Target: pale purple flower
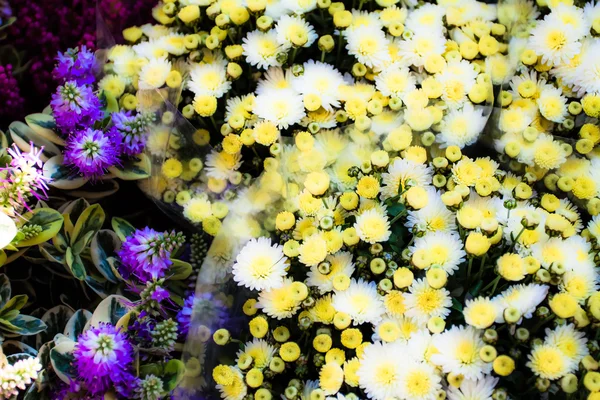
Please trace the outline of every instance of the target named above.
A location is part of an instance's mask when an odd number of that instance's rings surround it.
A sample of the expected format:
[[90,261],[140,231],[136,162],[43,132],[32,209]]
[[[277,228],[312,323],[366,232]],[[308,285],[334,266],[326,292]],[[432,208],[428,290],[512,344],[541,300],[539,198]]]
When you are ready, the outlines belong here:
[[130,385],[135,379],[131,372],[131,366],[133,358],[133,348],[123,332],[109,323],[100,323],[97,327],[92,327],[79,336],[74,352],[74,364],[80,378],[86,385],[87,389],[92,395],[101,394],[112,388],[122,395],[127,397],[131,391]]
[[66,147],[64,153],[64,160],[66,165],[71,165],[75,167],[79,173],[89,178],[95,178],[104,174],[107,168],[114,166],[119,162],[119,146],[118,139],[113,131],[109,130],[105,132],[98,130],[87,128],[87,129],[73,133],[67,139]]
[[56,58],[57,62],[52,75],[61,83],[68,81],[73,81],[80,85],[87,84],[91,84],[95,82],[95,73],[97,68],[96,59],[94,53],[88,50],[85,45],[80,48],[71,48],[63,53],[59,52]]
[[136,155],[142,152],[145,146],[149,134],[148,130],[154,116],[151,114],[140,114],[132,115],[131,112],[122,112],[112,113],[112,121],[122,141],[122,152],[128,156]]
[[76,130],[91,127],[96,122],[103,118],[103,112],[101,108],[101,103],[99,99],[93,92],[92,88],[87,85],[79,85],[74,81],[68,81],[63,85],[58,87],[55,93],[52,95],[51,106],[57,126],[65,135]]

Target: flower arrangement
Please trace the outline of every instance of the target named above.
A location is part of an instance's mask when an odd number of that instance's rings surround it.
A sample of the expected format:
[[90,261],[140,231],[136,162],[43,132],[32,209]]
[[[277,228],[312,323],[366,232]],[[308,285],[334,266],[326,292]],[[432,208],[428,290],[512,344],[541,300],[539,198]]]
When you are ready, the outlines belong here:
[[[459,2],[361,1],[353,4],[326,0],[234,1],[162,0],[151,11],[157,23],[128,27],[121,34],[127,43],[92,52],[86,45],[57,53],[52,74],[57,83],[48,108],[14,123],[0,137],[0,263],[6,272],[0,276],[0,398],[111,399],[221,398],[226,400],[491,399],[534,397],[596,400],[600,395],[598,329],[600,318],[598,259],[600,232],[593,177],[595,142],[593,59],[595,5],[582,7],[556,1],[547,4],[510,0],[494,5],[468,0]],[[149,207],[130,181],[135,182],[152,201]],[[496,151],[478,145],[491,139]],[[154,211],[155,205],[167,213],[164,219]]]

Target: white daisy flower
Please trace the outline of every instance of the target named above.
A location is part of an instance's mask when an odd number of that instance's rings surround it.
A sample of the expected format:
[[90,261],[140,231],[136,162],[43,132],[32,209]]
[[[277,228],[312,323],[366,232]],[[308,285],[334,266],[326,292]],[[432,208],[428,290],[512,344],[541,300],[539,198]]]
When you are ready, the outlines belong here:
[[[235,375],[235,380],[231,382],[236,382],[239,387],[239,390],[237,390],[232,394],[229,386],[218,384],[215,387],[219,390],[222,399],[229,400],[241,400],[245,398],[248,391],[247,387],[244,383],[244,376],[238,367],[235,366],[228,369]],[[204,347],[203,345],[199,347]]]
[[0,211],[0,249],[2,249],[12,242],[18,231],[15,223],[12,218],[5,214],[4,212]]
[[416,80],[414,76],[407,67],[403,67],[397,63],[394,63],[382,70],[375,78],[376,88],[385,96],[392,96],[401,97],[416,88]]
[[549,345],[557,348],[566,356],[572,360],[574,364],[578,364],[583,358],[589,354],[589,350],[587,346],[588,341],[584,333],[577,330],[573,324],[567,324],[558,326],[552,330],[548,328],[545,330],[546,336],[544,342]]
[[336,291],[332,299],[332,304],[337,312],[343,312],[349,315],[352,320],[354,325],[359,325],[365,323],[375,324],[380,320],[385,311],[382,299],[378,293],[376,284],[373,282],[367,282],[361,279],[357,280],[352,279],[349,288],[343,291]]
[[238,350],[236,357],[236,363],[243,353],[252,357],[254,367],[259,368],[263,368],[267,367],[275,355],[277,351],[277,349],[264,340],[255,338],[250,342],[245,343],[243,350]]
[[429,56],[441,55],[445,52],[446,46],[446,38],[439,32],[431,31],[433,32],[420,32],[414,35],[407,40],[399,42],[399,50],[398,55],[403,65],[408,66],[413,65],[417,67],[422,67]]
[[273,30],[266,32],[256,31],[249,32],[246,37],[242,40],[243,55],[245,56],[248,63],[259,68],[266,69],[273,66],[281,66],[281,62],[277,60],[277,55],[286,49],[277,42],[277,33]]
[[167,77],[171,70],[171,62],[164,58],[153,58],[146,64],[142,68],[139,75],[139,88],[144,90],[161,88],[165,84]]
[[436,351],[433,347],[433,339],[434,337],[431,333],[426,327],[426,323],[422,328],[417,331],[412,333],[408,339],[406,349],[407,347],[407,352],[411,359],[417,361],[424,362],[428,361],[431,353]]
[[372,244],[388,240],[391,234],[389,221],[385,209],[381,210],[373,208],[360,213],[356,218],[356,221],[354,227],[360,239],[368,243]]
[[484,362],[479,355],[480,350],[485,344],[482,339],[482,331],[476,329],[470,326],[454,326],[434,338],[434,346],[439,351],[431,356],[431,361],[440,367],[444,373],[462,374],[467,379],[480,379],[491,372],[492,367],[491,363]]
[[444,318],[449,315],[452,302],[449,291],[444,288],[438,289],[432,288],[425,279],[420,279],[413,282],[409,289],[409,293],[406,294],[405,299],[407,310],[405,315],[413,318],[422,323],[426,322],[433,317],[440,317]]
[[442,22],[445,12],[444,8],[434,4],[425,4],[409,13],[405,25],[406,28],[414,33],[418,34],[422,33],[430,35],[442,35],[442,28],[444,25]]
[[504,311],[508,308],[516,308],[524,318],[528,319],[532,317],[534,312],[539,304],[544,301],[547,296],[549,288],[547,285],[531,284],[526,285],[522,284],[517,284],[510,287],[503,292],[492,299],[498,306],[500,309],[496,322],[500,323],[504,323]]
[[283,0],[281,1],[289,11],[295,14],[300,15],[304,14],[316,9],[317,5],[317,0]]
[[255,306],[271,317],[279,320],[292,317],[299,310],[301,302],[294,299],[290,294],[294,281],[290,278],[283,278],[281,286],[263,290],[259,294],[258,301]]
[[411,229],[416,227],[419,231],[442,232],[449,232],[456,231],[457,227],[455,222],[456,218],[455,213],[449,210],[441,199],[440,194],[434,187],[426,187],[428,195],[428,202],[426,206],[418,210],[412,210],[408,211],[406,226]]
[[318,61],[310,60],[303,65],[304,71],[302,75],[293,79],[292,84],[294,89],[299,93],[303,95],[311,94],[318,96],[321,102],[321,106],[326,110],[331,112],[340,107],[340,92],[339,87],[344,84],[344,80],[342,74],[329,64],[323,63]]
[[286,129],[291,125],[299,123],[305,115],[303,99],[296,91],[289,89],[283,89],[279,90],[266,90],[261,94],[257,95],[254,102],[253,112],[260,118],[273,123],[280,129]]
[[458,389],[452,386],[449,386],[447,392],[448,400],[491,400],[495,387],[499,380],[500,379],[487,375],[477,380],[469,379],[464,379]]
[[173,29],[160,24],[153,25],[153,24],[148,23],[141,26],[140,28],[143,34],[150,39],[156,39],[166,35],[174,31]]
[[577,86],[583,88],[588,93],[600,93],[600,81],[599,77],[600,65],[600,41],[596,39],[590,42],[589,46],[585,46],[585,51],[581,52],[579,67],[578,67],[574,77],[574,82]]
[[382,68],[391,59],[388,51],[388,47],[389,41],[382,30],[378,27],[360,26],[353,30],[345,32],[347,43],[346,47],[348,54],[354,56],[358,61],[371,68],[378,69]]
[[385,110],[380,113],[371,117],[371,131],[380,137],[387,134],[393,130],[401,126],[404,121],[403,112],[399,112],[390,110]]
[[213,149],[208,155],[205,163],[207,176],[212,178],[225,180],[230,178],[235,171],[237,171],[242,164],[241,154],[232,155],[224,152],[219,152]]
[[401,383],[402,369],[401,361],[403,358],[402,347],[395,344],[391,344],[378,342],[374,342],[373,344],[365,348],[357,373],[359,385],[365,392],[370,399],[377,400],[383,400],[397,397]]
[[567,98],[562,95],[562,91],[558,88],[548,85],[544,85],[537,100],[537,104],[540,112],[544,118],[554,122],[561,123],[563,122],[568,112],[567,109]]
[[485,107],[474,106],[470,103],[466,103],[461,109],[450,110],[444,117],[441,124],[441,130],[436,136],[436,142],[440,143],[440,148],[445,148],[451,146],[457,146],[461,149],[476,142],[479,136],[482,132],[487,122],[487,116],[484,116]]
[[543,21],[539,21],[536,27],[532,29],[529,44],[536,53],[541,56],[543,62],[555,63],[566,62],[572,58],[580,51],[581,43],[577,41],[577,37],[571,30],[569,25],[557,23],[556,19],[547,17]]
[[188,81],[188,89],[192,91],[197,96],[204,95],[208,95],[220,98],[231,89],[231,83],[227,78],[226,69],[224,65],[216,64],[198,64],[193,67],[190,73],[190,81]]
[[301,17],[284,15],[277,22],[275,29],[277,35],[277,39],[279,43],[287,48],[294,46],[297,41],[306,41],[299,47],[303,47],[307,48],[311,46],[318,37],[313,27]]
[[468,100],[468,94],[475,83],[478,74],[475,70],[472,63],[464,60],[458,61],[451,61],[442,72],[436,75],[436,80],[442,84],[442,98],[450,108],[458,108]]
[[323,274],[318,271],[318,265],[313,265],[307,273],[308,277],[306,284],[309,286],[316,286],[322,294],[333,290],[333,281],[338,275],[352,276],[355,270],[354,264],[352,261],[352,253],[344,251],[340,251],[335,254],[326,256],[325,261],[329,262],[330,266],[329,273]]
[[416,238],[413,246],[408,248],[413,256],[425,257],[428,265],[426,269],[430,268],[433,265],[439,265],[448,275],[452,275],[458,269],[460,264],[465,261],[466,253],[463,248],[463,242],[460,238],[457,233],[453,232],[436,231],[426,233],[424,236]]
[[419,164],[413,161],[406,159],[400,159],[396,158],[388,167],[388,171],[382,174],[382,179],[381,196],[383,200],[398,195],[400,187],[406,185],[407,181],[411,180],[414,185],[419,186],[426,186],[431,182],[432,176],[432,170],[430,166],[423,164]]
[[158,39],[160,46],[166,50],[169,53],[173,55],[178,56],[182,55],[188,51],[185,46],[185,41],[184,43],[185,36],[184,34],[176,33],[170,33],[163,36]]
[[434,400],[438,398],[438,391],[442,389],[441,378],[435,367],[428,363],[410,360],[402,363],[403,370],[400,380],[399,391],[401,398],[416,400]]
[[258,82],[256,92],[258,95],[263,94],[267,92],[273,93],[274,90],[292,89],[292,80],[294,77],[290,69],[285,70],[280,67],[271,67],[266,71]]
[[236,258],[236,262],[233,266],[233,279],[241,285],[253,290],[262,290],[280,287],[283,283],[283,279],[286,275],[287,258],[283,252],[283,246],[272,243],[270,238],[262,237],[256,239],[251,239],[241,250]]
[[570,36],[571,36],[572,40],[581,40],[584,36],[589,35],[592,24],[586,16],[583,9],[574,5],[570,5],[563,3],[559,3],[557,6],[552,8],[552,12],[546,17],[551,25],[557,24],[568,27]]
[[168,52],[163,46],[163,44],[156,39],[151,39],[148,41],[142,42],[131,47],[137,56],[150,60],[158,58],[165,58],[168,56]]

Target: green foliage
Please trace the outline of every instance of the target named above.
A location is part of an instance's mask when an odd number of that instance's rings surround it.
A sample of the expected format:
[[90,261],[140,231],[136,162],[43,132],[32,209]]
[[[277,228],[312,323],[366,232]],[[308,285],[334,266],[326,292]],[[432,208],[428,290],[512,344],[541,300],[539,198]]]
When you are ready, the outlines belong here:
[[27,315],[20,314],[20,310],[27,304],[28,299],[28,295],[19,295],[11,297],[12,293],[10,281],[5,274],[0,274],[0,340],[4,340],[5,337],[15,337],[20,335],[25,336],[34,335],[44,331],[47,327],[43,321],[37,318]]

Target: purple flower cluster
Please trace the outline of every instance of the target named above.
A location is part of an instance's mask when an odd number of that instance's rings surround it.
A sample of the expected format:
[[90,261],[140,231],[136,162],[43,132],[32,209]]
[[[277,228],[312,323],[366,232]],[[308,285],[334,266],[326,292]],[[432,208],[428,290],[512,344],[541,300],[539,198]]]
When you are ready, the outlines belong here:
[[213,326],[222,325],[227,318],[227,306],[219,297],[209,292],[198,294],[191,294],[185,300],[182,308],[177,315],[177,321],[180,327],[180,331],[181,335],[192,334],[195,332],[193,328],[195,324],[200,324],[204,326]]
[[113,130],[104,131],[88,128],[74,133],[69,136],[64,153],[64,160],[67,165],[74,165],[78,169],[80,173],[87,177],[98,177],[104,174],[107,168],[114,166],[119,162],[118,138]]
[[69,81],[58,87],[50,103],[57,126],[62,131],[68,134],[78,129],[90,127],[95,122],[101,119],[103,115],[100,101],[93,91],[91,87],[87,85],[80,85],[74,81]]
[[80,48],[71,48],[63,53],[58,53],[57,59],[57,64],[54,69],[53,75],[60,83],[64,83],[68,81],[75,81],[78,85],[91,84],[95,81],[95,73],[97,69],[96,59],[94,53],[88,50],[85,45]]
[[122,152],[127,155],[131,156],[136,155],[142,152],[146,143],[148,135],[148,127],[153,121],[153,114],[142,114],[132,115],[131,112],[119,112],[112,114],[112,121],[122,141]]
[[23,109],[24,101],[19,89],[17,81],[13,75],[13,66],[9,64],[5,66],[0,65],[0,104],[3,104],[0,108],[0,120],[7,123],[16,115],[20,115]]
[[185,243],[183,235],[173,232],[169,233],[167,232],[161,233],[147,227],[127,237],[118,253],[121,259],[122,266],[121,271],[122,275],[127,279],[133,275],[143,283],[163,277],[166,271],[172,263],[171,259],[171,253]]
[[92,395],[101,394],[114,387],[121,396],[128,397],[131,393],[131,384],[136,380],[131,371],[131,366],[133,359],[133,348],[125,334],[111,324],[101,323],[97,326],[89,329],[79,336],[74,352],[74,364],[81,379],[86,385],[87,389]]

